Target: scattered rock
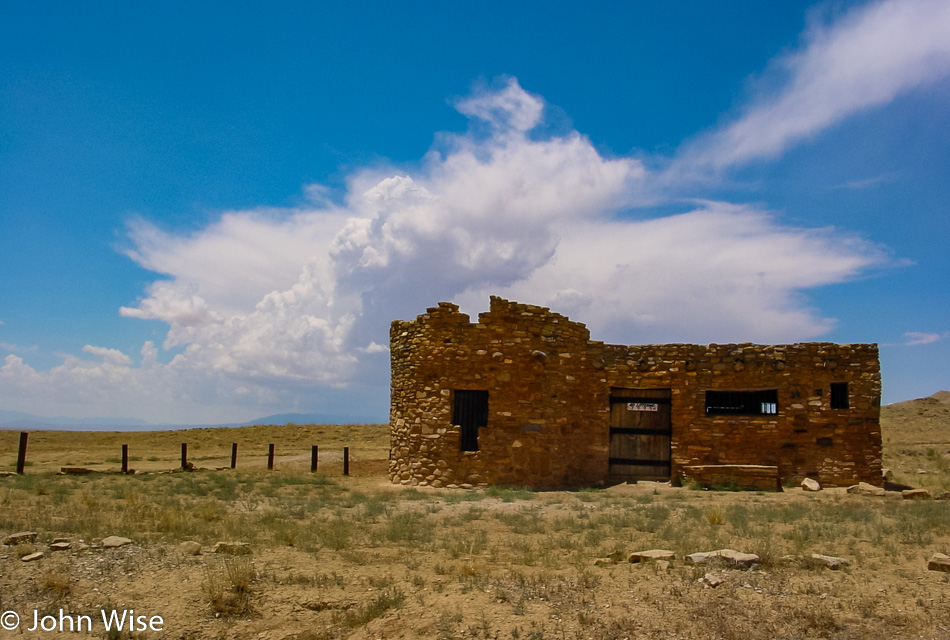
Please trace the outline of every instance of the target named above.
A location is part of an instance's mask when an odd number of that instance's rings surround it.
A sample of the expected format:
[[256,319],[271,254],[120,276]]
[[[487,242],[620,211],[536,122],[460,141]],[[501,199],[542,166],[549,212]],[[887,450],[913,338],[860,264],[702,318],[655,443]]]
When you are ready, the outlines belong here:
[[882,469],[882,476],[887,480],[888,480],[892,479],[893,475],[893,471],[888,468],[884,468],[886,469]]
[[201,544],[195,541],[185,541],[178,546],[178,551],[185,555],[191,555],[195,556],[201,554]]
[[656,568],[661,571],[668,571],[671,565],[669,561],[665,560],[656,560],[655,563]]
[[848,566],[851,564],[850,560],[843,558],[828,556],[816,553],[811,555],[811,560],[815,563],[833,570],[837,570],[844,566]]
[[3,545],[13,546],[25,543],[35,543],[38,534],[35,532],[24,531],[7,536],[3,541]]
[[946,572],[950,572],[950,556],[940,553],[935,553],[928,563],[928,570]]
[[723,549],[718,552],[721,559],[727,563],[739,566],[747,567],[759,562],[760,559],[758,555],[749,553],[745,553],[730,549]]
[[606,557],[600,558],[594,561],[594,566],[607,566],[620,563],[624,558],[624,552],[620,551],[615,551]]
[[18,475],[14,472],[2,471],[0,471],[0,478],[15,477],[13,476]]
[[87,475],[95,473],[95,471],[91,469],[79,467],[61,467],[60,473],[64,475]]
[[645,551],[635,552],[629,555],[628,560],[631,563],[638,563],[647,561],[666,560],[670,560],[674,559],[675,555],[674,551],[666,550],[654,549]]
[[917,500],[928,500],[932,499],[932,495],[928,490],[924,489],[911,489],[902,491],[902,496],[904,499]]
[[728,565],[747,567],[755,563],[759,562],[760,558],[755,554],[745,553],[730,549],[724,549],[720,550],[707,552],[700,552],[688,555],[685,559],[688,564],[707,564],[713,561],[720,561]]
[[219,553],[229,555],[251,555],[251,549],[249,543],[243,542],[223,542],[223,541],[215,544],[210,553]]
[[816,492],[821,490],[820,484],[815,480],[811,478],[804,478],[801,483],[801,486],[803,490],[811,492]]
[[877,487],[868,483],[860,482],[859,484],[851,486],[847,488],[847,493],[855,495],[874,496],[885,496],[885,488]]
[[38,560],[44,558],[45,554],[42,552],[34,552],[21,558],[21,562],[30,562]]
[[706,564],[714,558],[718,558],[718,554],[717,550],[712,552],[699,552],[687,555],[685,558],[686,563],[691,564]]
[[72,547],[72,543],[68,541],[59,541],[57,542],[53,542],[50,546],[50,551],[63,551],[68,550]]
[[725,582],[724,578],[715,575],[711,573],[706,573],[701,581],[708,585],[712,588],[716,588]]
[[950,500],[950,491],[935,491],[932,496],[934,500]]
[[130,544],[132,543],[132,540],[123,537],[115,536],[110,536],[103,539],[102,544],[103,548],[115,548]]

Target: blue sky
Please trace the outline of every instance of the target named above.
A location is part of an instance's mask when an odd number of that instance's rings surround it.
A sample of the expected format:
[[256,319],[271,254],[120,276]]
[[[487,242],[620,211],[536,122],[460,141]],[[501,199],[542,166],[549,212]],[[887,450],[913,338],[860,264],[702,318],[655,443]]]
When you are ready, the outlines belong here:
[[551,307],[589,325],[594,338],[616,343],[822,340],[881,343],[885,403],[923,396],[950,387],[950,221],[950,6],[942,0],[765,3],[725,2],[309,3],[4,3],[0,22],[0,409],[72,417],[125,417],[182,424],[239,421],[271,413],[301,411],[386,418],[388,402],[388,327],[391,320],[412,318],[439,300],[454,300],[473,316],[487,308],[490,293]]

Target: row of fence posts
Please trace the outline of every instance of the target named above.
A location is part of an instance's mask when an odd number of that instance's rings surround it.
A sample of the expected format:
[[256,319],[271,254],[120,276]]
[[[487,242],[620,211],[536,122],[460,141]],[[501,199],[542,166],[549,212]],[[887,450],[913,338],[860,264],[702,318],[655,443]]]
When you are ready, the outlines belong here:
[[[20,432],[19,445],[16,469],[17,474],[24,475],[28,436],[28,432]],[[129,473],[129,444],[122,444],[121,472],[125,474]],[[318,469],[318,463],[319,449],[318,445],[312,445],[310,471],[315,473]],[[188,454],[188,444],[184,442],[181,445],[181,469],[189,469]],[[268,447],[267,470],[274,470],[275,450],[275,444],[270,443]],[[343,476],[349,476],[349,447],[343,447]],[[230,468],[235,470],[237,463],[238,443],[232,443],[230,463]]]

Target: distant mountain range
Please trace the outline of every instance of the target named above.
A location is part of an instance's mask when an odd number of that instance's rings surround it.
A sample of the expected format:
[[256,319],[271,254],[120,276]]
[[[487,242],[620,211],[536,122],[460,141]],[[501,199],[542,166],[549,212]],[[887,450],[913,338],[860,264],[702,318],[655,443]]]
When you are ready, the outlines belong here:
[[0,429],[13,430],[61,430],[84,431],[146,431],[217,427],[235,427],[273,424],[277,425],[290,424],[360,424],[386,422],[378,417],[366,416],[344,416],[332,414],[310,413],[292,413],[276,414],[241,423],[191,424],[154,424],[140,419],[124,418],[91,418],[79,419],[63,417],[44,417],[21,412],[0,410]]
[[[192,424],[154,424],[140,419],[124,418],[91,418],[79,419],[63,417],[43,417],[21,412],[0,410],[0,429],[13,430],[60,430],[83,431],[150,431],[218,427],[235,427],[261,425],[308,424],[361,424],[384,423],[388,419],[378,416],[346,416],[335,414],[311,413],[291,413],[275,414],[240,423]],[[928,398],[950,405],[950,391],[939,391]],[[904,403],[895,403],[895,407],[919,401],[915,400]]]

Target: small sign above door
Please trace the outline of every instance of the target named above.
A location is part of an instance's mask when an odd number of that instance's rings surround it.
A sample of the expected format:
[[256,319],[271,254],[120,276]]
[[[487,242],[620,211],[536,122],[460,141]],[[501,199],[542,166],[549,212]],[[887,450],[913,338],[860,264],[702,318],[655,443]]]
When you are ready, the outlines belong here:
[[652,403],[629,402],[627,406],[628,411],[658,411],[658,403]]

